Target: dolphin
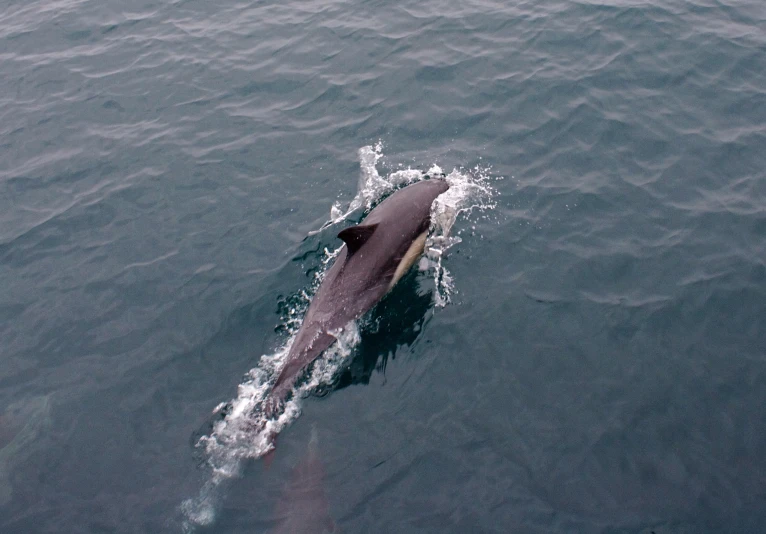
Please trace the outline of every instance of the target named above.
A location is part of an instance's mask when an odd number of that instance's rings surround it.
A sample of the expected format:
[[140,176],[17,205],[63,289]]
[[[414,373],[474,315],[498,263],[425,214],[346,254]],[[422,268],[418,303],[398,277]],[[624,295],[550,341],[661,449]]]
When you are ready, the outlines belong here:
[[431,206],[436,198],[450,188],[445,179],[435,178],[424,180],[400,189],[372,210],[361,224],[344,229],[336,236],[345,242],[332,267],[327,272],[306,312],[301,326],[289,350],[287,358],[263,406],[267,418],[274,417],[305,368],[337,340],[332,332],[339,330],[371,309],[396,284],[423,253],[430,224]]
[[317,433],[315,426],[312,430],[307,452],[303,459],[293,470],[290,481],[286,486],[276,506],[276,518],[279,522],[278,527],[269,534],[316,534],[337,532],[337,527],[330,513],[330,505],[324,485],[325,469],[320,457]]

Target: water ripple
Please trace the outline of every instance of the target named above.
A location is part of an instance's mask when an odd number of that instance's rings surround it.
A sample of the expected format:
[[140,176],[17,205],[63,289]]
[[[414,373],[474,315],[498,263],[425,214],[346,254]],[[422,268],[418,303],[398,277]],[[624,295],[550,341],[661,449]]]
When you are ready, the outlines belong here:
[[[766,13],[760,0],[589,1],[505,2],[492,0],[403,2],[261,2],[36,0],[0,5],[0,282],[0,401],[33,417],[44,398],[46,439],[32,431],[24,453],[0,447],[0,530],[11,532],[50,530],[165,531],[179,502],[200,489],[189,440],[258,356],[280,344],[278,298],[306,286],[307,234],[328,219],[328,206],[366,205],[347,188],[358,172],[357,148],[383,140],[387,155],[374,160],[385,176],[410,176],[420,164],[487,169],[505,177],[494,217],[456,223],[465,239],[448,253],[453,305],[423,322],[413,344],[369,336],[357,364],[372,374],[309,407],[321,430],[332,515],[345,531],[497,530],[497,524],[521,531],[758,531],[764,523],[760,478],[766,449],[762,410],[766,388],[764,310],[766,195]],[[218,525],[223,532],[275,527],[270,477],[255,468],[242,479]],[[9,420],[7,444],[36,425]],[[285,438],[285,463],[300,448]],[[397,356],[377,369],[377,351]],[[403,314],[418,303],[403,298]]]

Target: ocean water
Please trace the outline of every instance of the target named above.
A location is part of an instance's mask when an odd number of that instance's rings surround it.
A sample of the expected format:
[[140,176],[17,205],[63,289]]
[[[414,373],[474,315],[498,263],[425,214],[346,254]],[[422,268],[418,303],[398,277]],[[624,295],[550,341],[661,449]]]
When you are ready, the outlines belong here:
[[[0,533],[504,532],[754,533],[766,530],[766,6],[761,0],[334,2],[5,0],[0,9]],[[339,242],[335,235],[395,189],[427,173],[444,172],[453,187],[434,207],[434,227],[426,256],[371,313],[339,335],[341,341],[311,370],[279,422],[276,449],[269,453],[258,431],[259,403]]]

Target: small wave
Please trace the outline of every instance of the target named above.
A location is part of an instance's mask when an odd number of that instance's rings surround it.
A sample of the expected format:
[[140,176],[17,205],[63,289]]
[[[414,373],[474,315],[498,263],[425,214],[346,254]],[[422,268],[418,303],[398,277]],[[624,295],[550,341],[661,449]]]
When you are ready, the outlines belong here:
[[49,395],[20,399],[8,405],[0,415],[0,506],[6,506],[13,495],[14,487],[12,476],[13,467],[20,464],[22,459],[30,455],[32,451],[41,446],[39,442],[51,424],[51,403]]
[[[298,418],[302,398],[332,385],[360,339],[358,324],[354,321],[338,332],[331,332],[338,341],[314,363],[309,378],[294,388],[292,397],[285,403],[283,412],[275,419],[266,419],[261,408],[288,354],[310,299],[330,265],[341,249],[325,249],[322,264],[309,288],[300,292],[282,319],[291,337],[284,346],[272,354],[262,356],[257,366],[249,371],[238,387],[236,398],[217,406],[213,412],[217,419],[209,433],[198,440],[197,447],[203,450],[212,474],[197,497],[183,502],[181,508],[184,515],[183,530],[190,533],[198,526],[208,525],[214,522],[217,508],[226,483],[241,475],[244,461],[261,457],[273,449],[273,438]],[[433,271],[435,284],[435,305],[446,306],[455,290],[453,279],[443,264],[446,251],[461,241],[460,235],[450,235],[457,219],[494,208],[496,192],[488,168],[476,168],[471,171],[455,169],[447,175],[435,164],[426,173],[416,169],[397,170],[381,177],[376,167],[382,155],[382,143],[358,149],[361,169],[356,197],[345,207],[339,202],[333,203],[330,219],[315,234],[346,219],[360,209],[368,210],[385,196],[402,186],[435,175],[444,176],[451,188],[436,200],[432,209],[432,228],[420,269]]]

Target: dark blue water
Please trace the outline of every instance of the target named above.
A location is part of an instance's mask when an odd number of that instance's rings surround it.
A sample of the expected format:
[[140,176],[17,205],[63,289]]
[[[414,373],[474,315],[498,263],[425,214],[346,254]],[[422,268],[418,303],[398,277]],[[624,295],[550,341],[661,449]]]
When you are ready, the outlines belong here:
[[[0,4],[0,524],[2,533],[341,532],[760,532],[766,528],[766,7],[761,0],[470,2],[156,2],[101,0],[6,0]],[[450,233],[463,239],[445,249],[442,268],[426,262],[402,281],[362,324],[344,359],[326,362],[331,376],[311,390],[279,440],[270,464],[216,435],[216,424],[253,379],[283,349],[336,241],[338,224],[320,231],[334,204],[343,211],[360,193],[360,176],[391,182],[405,168],[426,170],[436,165],[460,184],[492,184],[483,209],[461,211]],[[235,441],[239,447],[255,439],[243,426]],[[363,157],[379,142],[377,163]]]

